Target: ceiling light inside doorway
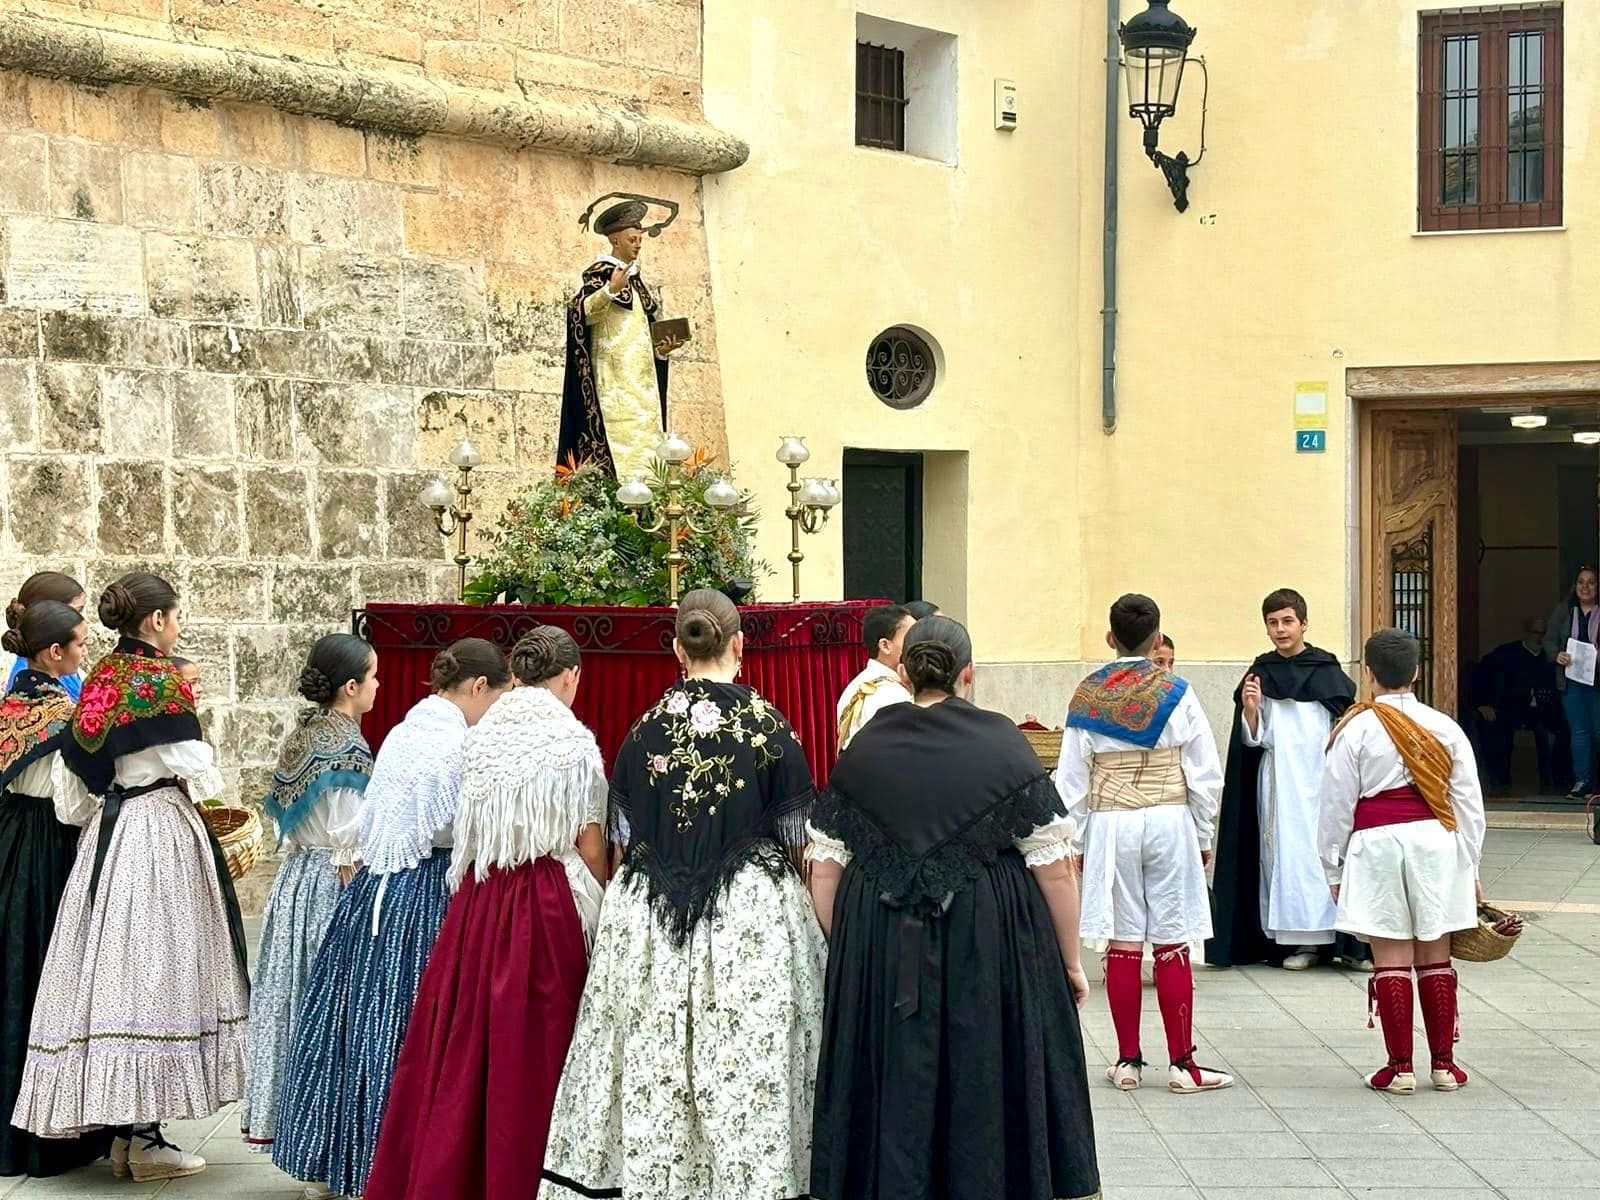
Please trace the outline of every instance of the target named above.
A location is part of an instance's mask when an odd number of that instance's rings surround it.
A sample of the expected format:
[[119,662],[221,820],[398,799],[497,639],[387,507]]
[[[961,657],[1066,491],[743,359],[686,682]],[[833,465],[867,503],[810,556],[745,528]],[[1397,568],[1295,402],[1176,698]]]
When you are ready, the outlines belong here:
[[1514,427],[1527,430],[1543,428],[1549,420],[1545,415],[1532,413],[1524,413],[1510,416],[1510,424]]
[[1582,445],[1595,445],[1600,444],[1600,430],[1580,430],[1572,433],[1572,440],[1576,443]]

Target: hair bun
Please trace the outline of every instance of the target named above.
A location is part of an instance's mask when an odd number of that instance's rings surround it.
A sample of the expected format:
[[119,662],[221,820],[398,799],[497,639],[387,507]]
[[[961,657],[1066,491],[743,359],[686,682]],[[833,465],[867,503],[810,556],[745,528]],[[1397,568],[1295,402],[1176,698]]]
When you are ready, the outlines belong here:
[[9,602],[6,608],[5,616],[8,629],[17,629],[28,606],[18,597]]
[[957,654],[951,646],[936,640],[923,640],[904,648],[903,657],[905,668],[915,691],[933,690],[950,691],[954,687],[955,678],[959,671]]
[[[19,658],[24,657],[26,647],[21,632],[13,626],[0,635],[0,648]],[[10,614],[8,610],[8,622],[10,619]]]
[[301,673],[298,686],[301,696],[314,703],[325,703],[333,697],[336,689],[326,674],[315,666],[307,666]]
[[100,622],[108,629],[119,630],[133,621],[138,609],[138,604],[131,591],[119,580],[108,585],[101,594],[97,609]]

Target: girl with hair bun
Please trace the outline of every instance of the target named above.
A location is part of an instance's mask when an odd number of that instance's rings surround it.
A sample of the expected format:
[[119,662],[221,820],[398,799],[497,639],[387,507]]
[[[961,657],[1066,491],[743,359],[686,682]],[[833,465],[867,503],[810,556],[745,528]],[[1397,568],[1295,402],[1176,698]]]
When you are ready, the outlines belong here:
[[97,1127],[121,1127],[111,1150],[113,1171],[144,1182],[197,1174],[205,1161],[164,1141],[160,1121],[204,1119],[243,1095],[248,989],[243,923],[222,852],[195,806],[222,793],[223,781],[201,732],[192,689],[171,660],[183,620],[177,593],[159,576],[136,571],[107,586],[97,605],[100,621],[121,636],[114,650],[91,669],[62,747],[63,781],[55,796],[58,818],[85,827],[45,959],[13,1124],[42,1137],[72,1136]]
[[[79,830],[57,819],[54,806],[59,751],[70,730],[73,704],[61,680],[76,677],[84,656],[87,627],[80,612],[57,600],[35,601],[0,640],[23,668],[12,679],[0,709],[0,926],[8,932],[0,941],[0,1114],[8,1117],[16,1102],[27,1053],[30,1019],[54,923],[76,854]],[[12,1127],[7,1119],[0,1127],[0,1175],[52,1176],[88,1163],[107,1153],[111,1135],[97,1132],[66,1139],[43,1139]]]
[[344,883],[350,879],[359,851],[360,806],[372,769],[372,755],[359,727],[360,718],[372,709],[378,688],[376,653],[366,641],[347,633],[324,635],[311,649],[299,681],[300,695],[314,706],[305,710],[283,746],[263,810],[274,823],[280,844],[287,849],[264,910],[261,946],[251,995],[249,1059],[246,1094],[238,1110],[245,1145],[257,1153],[269,1152],[276,1133],[280,1094],[292,1037],[312,963],[329,927]]
[[449,880],[455,893],[427,967],[398,1065],[366,1195],[367,1200],[480,1200],[532,1200],[537,1191],[551,1109],[573,1029],[602,898],[606,777],[595,737],[570,711],[580,680],[579,648],[566,631],[542,625],[523,636],[511,650],[511,668],[519,685],[496,701],[467,739]]
[[1077,894],[1070,865],[1071,825],[1056,787],[1020,731],[1004,716],[972,706],[972,646],[965,628],[946,616],[919,620],[905,636],[900,671],[915,701],[883,709],[849,744],[811,816],[812,895],[830,945],[809,1186],[817,1200],[894,1200],[912,1196],[995,1197],[1024,1200],[1095,1197],[1101,1194],[1078,1009],[1087,989],[1079,958]]
[[736,683],[744,644],[738,611],[727,595],[703,588],[685,595],[677,612],[675,650],[687,676],[637,721],[618,753],[610,791],[609,832],[623,859],[603,907],[588,980],[553,1112],[541,1197],[657,1196],[683,1200],[768,1200],[809,1195],[810,1127],[826,950],[798,873],[814,786],[805,756],[787,720],[754,690]]
[[[45,571],[30,576],[21,586],[16,597],[6,607],[6,625],[9,630],[17,629],[24,614],[30,605],[47,601],[63,604],[76,610],[81,618],[86,601],[86,594],[82,585],[74,578],[61,572]],[[57,680],[74,702],[78,698],[82,681],[80,672],[76,669]],[[6,679],[8,688],[21,672],[29,668],[27,656],[8,650],[13,657]]]
[[[453,836],[466,736],[513,682],[505,653],[487,641],[469,637],[437,653],[431,669],[432,694],[416,704],[383,740],[361,806],[360,871],[342,892],[304,988],[304,1001],[294,1029],[279,1104],[273,1161],[283,1171],[310,1184],[307,1195],[364,1195],[393,1072],[425,966],[448,905]],[[321,694],[325,680],[314,676],[304,682]]]

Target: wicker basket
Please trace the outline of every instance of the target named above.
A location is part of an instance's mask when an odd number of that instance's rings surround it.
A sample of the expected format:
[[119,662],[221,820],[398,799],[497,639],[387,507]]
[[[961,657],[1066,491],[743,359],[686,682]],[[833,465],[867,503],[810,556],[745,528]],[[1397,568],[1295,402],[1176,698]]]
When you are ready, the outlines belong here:
[[253,810],[220,806],[203,806],[200,810],[202,818],[216,837],[223,851],[231,877],[237,881],[244,877],[260,858],[264,827],[259,817]]
[[1478,922],[1475,928],[1453,932],[1451,942],[1451,953],[1454,958],[1472,962],[1489,962],[1503,958],[1510,952],[1520,934],[1505,935],[1497,931],[1493,925],[1512,914],[1485,903],[1479,905]]
[[1059,762],[1064,733],[1062,729],[1045,730],[1023,729],[1023,733],[1043,765],[1048,770],[1054,770]]

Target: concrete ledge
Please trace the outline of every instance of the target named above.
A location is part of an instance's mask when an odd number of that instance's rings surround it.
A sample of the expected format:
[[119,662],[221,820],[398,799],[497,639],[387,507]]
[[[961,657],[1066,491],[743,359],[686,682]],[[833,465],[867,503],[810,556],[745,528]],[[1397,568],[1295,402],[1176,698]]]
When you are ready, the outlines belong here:
[[148,87],[194,97],[259,104],[349,124],[413,134],[435,133],[704,175],[736,169],[748,158],[748,145],[706,123],[641,113],[618,105],[567,102],[465,86],[416,74],[362,66],[313,64],[284,57],[149,38],[18,13],[0,14],[0,67],[77,82]]

